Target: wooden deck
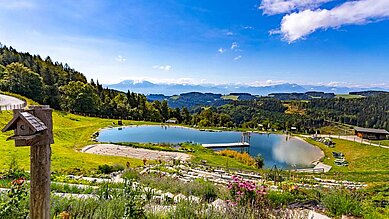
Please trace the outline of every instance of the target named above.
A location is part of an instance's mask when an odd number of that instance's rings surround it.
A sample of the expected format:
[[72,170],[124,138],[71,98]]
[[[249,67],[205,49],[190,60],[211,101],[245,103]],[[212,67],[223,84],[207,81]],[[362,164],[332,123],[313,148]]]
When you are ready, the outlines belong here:
[[202,144],[203,147],[208,148],[224,148],[241,147],[250,147],[250,144],[246,142],[235,142],[233,143],[224,143],[208,144]]

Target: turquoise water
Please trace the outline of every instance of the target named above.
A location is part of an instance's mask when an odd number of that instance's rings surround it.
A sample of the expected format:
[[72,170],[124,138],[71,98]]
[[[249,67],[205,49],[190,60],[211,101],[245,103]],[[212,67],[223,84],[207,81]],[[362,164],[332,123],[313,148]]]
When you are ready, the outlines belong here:
[[[118,128],[109,128],[101,130],[97,140],[101,142],[129,142],[152,143],[175,143],[190,142],[202,144],[207,143],[225,143],[240,142],[242,133],[233,131],[212,132],[172,126],[129,126]],[[321,150],[305,142],[295,138],[288,138],[284,135],[251,133],[251,139],[248,151],[253,157],[260,153],[265,158],[265,167],[271,167],[275,165],[282,168],[286,168],[294,166],[301,167],[306,167],[311,165],[312,161],[318,160],[321,156]],[[242,150],[237,148],[234,150]]]

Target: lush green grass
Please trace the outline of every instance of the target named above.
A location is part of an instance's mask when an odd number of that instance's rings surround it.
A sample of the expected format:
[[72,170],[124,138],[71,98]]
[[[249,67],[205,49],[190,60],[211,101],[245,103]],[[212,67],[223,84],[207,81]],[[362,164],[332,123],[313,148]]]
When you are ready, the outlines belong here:
[[174,95],[170,98],[173,100],[178,100],[180,96],[178,95]]
[[385,140],[377,141],[379,140],[376,140],[372,141],[372,143],[379,144],[387,146],[389,146],[389,140]]
[[255,170],[255,168],[251,166],[242,163],[235,159],[220,155],[213,151],[214,150],[203,148],[202,146],[198,145],[185,145],[185,148],[190,149],[194,151],[193,153],[189,153],[193,155],[192,162],[201,164],[203,160],[205,160],[207,165],[217,167],[238,169],[249,170]]
[[339,98],[351,99],[354,98],[363,98],[365,97],[361,95],[357,95],[343,94],[337,94],[336,97]]
[[[90,139],[92,134],[102,128],[112,125],[117,120],[104,119],[87,117],[64,113],[57,111],[53,111],[53,122],[54,126],[53,130],[55,142],[52,146],[52,170],[57,171],[62,170],[77,169],[88,170],[97,168],[100,164],[114,164],[118,163],[125,164],[130,161],[132,167],[133,166],[142,165],[140,160],[128,158],[111,156],[105,156],[81,153],[77,150],[85,146],[93,143],[94,142]],[[16,157],[20,166],[26,169],[29,169],[29,147],[20,147],[16,148],[13,141],[6,141],[6,138],[12,135],[12,131],[5,133],[0,133],[0,153],[3,157],[0,161],[0,170],[6,168],[7,164],[11,159],[11,157]],[[0,113],[0,127],[4,127],[12,117],[12,111],[4,111]],[[149,124],[144,122],[124,121],[124,125],[134,125]]]
[[354,130],[352,126],[343,124],[342,123],[332,122],[330,125],[321,127],[320,130],[320,134],[324,134],[339,135],[354,135]]
[[[385,182],[389,181],[389,150],[384,148],[376,147],[345,140],[333,139],[336,144],[334,148],[327,147],[323,144],[307,138],[308,142],[321,148],[325,154],[325,158],[322,159],[322,162],[332,166],[332,171],[327,175],[333,175],[335,178],[369,182]],[[334,163],[335,158],[332,155],[332,151],[341,152],[345,155],[345,159],[349,162],[349,166],[343,167],[336,166]]]
[[240,96],[234,95],[225,95],[221,97],[222,99],[227,100],[234,100],[234,101],[238,100],[238,97]]

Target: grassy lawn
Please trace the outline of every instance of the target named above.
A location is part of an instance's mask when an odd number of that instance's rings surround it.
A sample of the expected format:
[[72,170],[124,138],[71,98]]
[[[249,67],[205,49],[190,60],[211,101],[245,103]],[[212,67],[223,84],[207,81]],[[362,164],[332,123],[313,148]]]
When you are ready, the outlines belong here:
[[[332,166],[332,170],[327,174],[335,176],[335,178],[340,178],[359,181],[372,182],[387,182],[389,179],[389,151],[388,149],[365,145],[355,142],[337,139],[332,139],[336,144],[334,148],[327,147],[323,144],[307,138],[308,142],[321,148],[325,154],[325,158],[321,161],[324,163]],[[349,162],[349,166],[343,167],[336,166],[334,163],[334,158],[332,155],[332,151],[341,152],[345,155],[345,159]]]
[[379,144],[387,146],[389,146],[389,140],[385,140],[377,141],[379,140],[376,140],[372,141],[372,143]]
[[[54,134],[55,142],[52,146],[52,168],[54,171],[79,168],[85,170],[96,168],[101,164],[113,164],[118,163],[125,164],[128,160],[133,166],[142,164],[140,160],[128,158],[87,154],[79,152],[76,150],[93,143],[90,138],[92,133],[102,128],[112,125],[115,120],[86,117],[55,111],[53,113],[53,120],[54,126],[53,130]],[[0,153],[3,157],[0,161],[0,170],[6,168],[8,163],[14,156],[23,169],[29,169],[29,147],[20,147],[16,148],[13,141],[6,141],[6,138],[12,135],[12,131],[5,133],[0,133]],[[4,111],[0,113],[0,127],[4,127],[12,117],[12,111]],[[138,124],[136,125],[147,124],[144,122],[124,121],[124,125]]]
[[254,167],[249,166],[242,163],[234,159],[229,157],[216,154],[211,150],[210,149],[207,149],[203,150],[197,150],[193,153],[194,157],[191,162],[197,163],[201,163],[202,160],[207,160],[206,164],[212,166],[224,168],[230,168],[236,170],[249,170],[253,171],[254,170],[259,170]]
[[337,94],[336,97],[339,98],[351,99],[354,98],[363,98],[365,97],[361,95],[357,95],[343,94]]
[[225,95],[221,97],[222,99],[227,100],[234,100],[234,101],[238,100],[238,97],[240,96],[234,95]]
[[320,134],[324,134],[339,135],[353,135],[354,133],[354,129],[351,128],[346,126],[342,126],[334,124],[333,125],[321,127],[320,130]]

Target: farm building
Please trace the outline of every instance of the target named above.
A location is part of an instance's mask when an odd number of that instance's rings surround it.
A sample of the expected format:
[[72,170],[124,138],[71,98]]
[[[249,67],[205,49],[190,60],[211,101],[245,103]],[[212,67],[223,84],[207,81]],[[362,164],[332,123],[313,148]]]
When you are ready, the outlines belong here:
[[387,139],[387,136],[389,136],[389,132],[384,129],[375,129],[367,128],[355,127],[354,129],[357,136],[364,139],[375,140],[383,140]]
[[177,119],[169,119],[164,122],[166,123],[170,123],[174,124],[178,123]]

